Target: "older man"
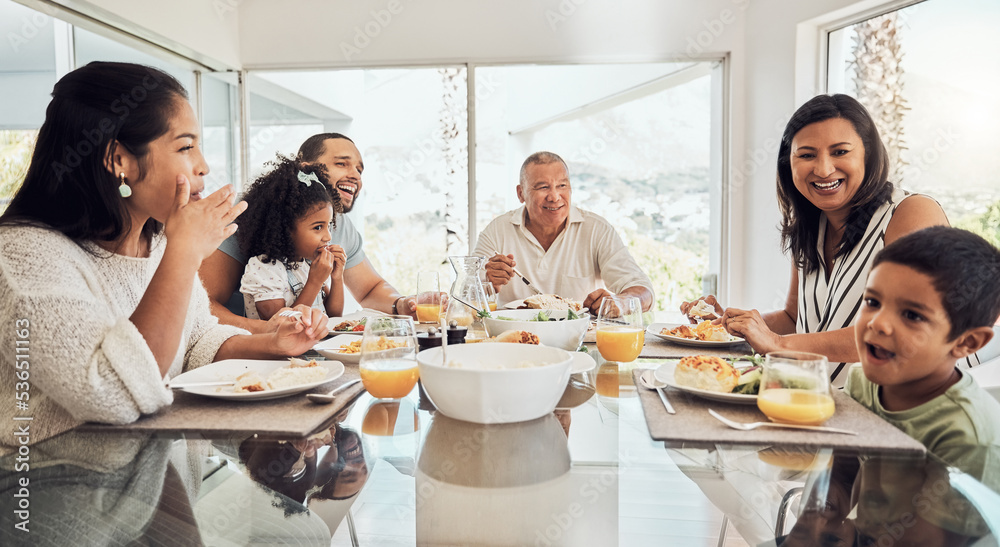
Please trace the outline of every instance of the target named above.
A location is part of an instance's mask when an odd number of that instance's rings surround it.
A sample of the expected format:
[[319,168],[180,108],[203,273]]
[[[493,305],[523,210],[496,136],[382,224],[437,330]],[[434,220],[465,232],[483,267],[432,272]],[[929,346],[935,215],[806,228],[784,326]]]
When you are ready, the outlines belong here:
[[519,280],[512,282],[515,267],[539,290],[572,299],[583,299],[583,305],[596,313],[603,299],[614,294],[635,296],[640,299],[644,311],[648,311],[654,300],[652,284],[630,254],[611,224],[598,215],[573,207],[571,203],[571,186],[566,163],[556,154],[549,152],[536,152],[526,159],[521,168],[517,196],[523,206],[499,216],[490,223],[479,236],[474,255],[490,258],[485,266],[487,277],[498,290],[501,305],[507,302],[532,296],[531,290]]
[[[331,244],[341,246],[347,255],[343,282],[362,306],[390,313],[415,315],[415,300],[401,295],[377,273],[363,251],[361,235],[346,215],[338,215]],[[248,258],[242,253],[234,236],[228,239],[202,263],[199,275],[209,295],[212,313],[223,323],[239,326],[254,332],[267,332],[272,328],[264,321],[248,319],[233,311],[243,311],[243,301],[238,287]],[[298,155],[300,160],[325,165],[332,190],[338,192],[345,213],[351,210],[361,190],[364,165],[359,151],[352,140],[340,133],[322,133],[309,138],[301,146]]]

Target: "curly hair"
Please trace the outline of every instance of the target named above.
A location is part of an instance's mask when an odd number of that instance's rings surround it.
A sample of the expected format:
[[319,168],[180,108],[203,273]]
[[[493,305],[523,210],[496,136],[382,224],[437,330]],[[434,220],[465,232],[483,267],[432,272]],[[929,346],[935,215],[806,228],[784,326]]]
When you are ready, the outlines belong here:
[[889,159],[874,122],[867,110],[855,99],[845,94],[818,95],[804,104],[793,114],[786,127],[779,146],[777,164],[777,192],[779,206],[782,214],[781,231],[783,249],[790,252],[796,266],[806,273],[816,271],[820,266],[819,254],[816,249],[821,211],[796,189],[790,163],[792,140],[799,131],[808,125],[834,118],[847,119],[861,138],[865,151],[865,175],[850,203],[851,210],[847,218],[845,232],[835,256],[839,257],[848,254],[862,238],[874,212],[891,198],[893,183],[888,181]]
[[[320,164],[308,164],[278,154],[275,159],[264,166],[270,169],[255,179],[243,196],[249,207],[238,219],[239,229],[236,235],[242,251],[249,257],[260,256],[264,263],[282,262],[287,267],[294,269],[297,265],[292,236],[296,222],[320,204],[331,204],[335,213],[331,229],[336,226],[336,214],[343,211],[338,192],[329,192],[328,179],[325,167]],[[309,175],[315,174],[319,181],[307,185],[298,179],[299,172]]]

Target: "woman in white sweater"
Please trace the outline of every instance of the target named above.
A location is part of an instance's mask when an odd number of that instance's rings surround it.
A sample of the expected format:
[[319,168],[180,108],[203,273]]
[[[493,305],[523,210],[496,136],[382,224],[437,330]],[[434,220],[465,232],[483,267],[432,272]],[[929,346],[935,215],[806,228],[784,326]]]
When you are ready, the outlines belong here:
[[202,260],[238,228],[232,223],[247,206],[243,202],[233,205],[234,190],[229,186],[201,199],[207,165],[199,149],[199,125],[182,86],[174,78],[154,68],[131,64],[94,62],[65,75],[55,86],[24,182],[0,219],[0,370],[0,421],[15,425],[0,432],[0,453],[56,435],[84,422],[127,423],[170,404],[173,396],[164,381],[184,371],[226,358],[263,358],[302,354],[327,333],[326,317],[305,307],[302,320],[275,320],[271,334],[251,335],[240,329],[220,325],[209,312],[207,296],[196,274]]

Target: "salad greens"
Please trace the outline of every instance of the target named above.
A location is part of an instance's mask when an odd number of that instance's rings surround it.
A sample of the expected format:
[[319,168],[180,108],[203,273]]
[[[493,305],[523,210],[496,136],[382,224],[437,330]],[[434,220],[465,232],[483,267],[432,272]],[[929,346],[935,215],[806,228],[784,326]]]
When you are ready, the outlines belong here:
[[[751,356],[746,356],[733,359],[732,364],[741,374],[737,386],[733,389],[732,393],[737,394],[756,395],[759,391],[764,361],[764,357],[756,353]],[[736,363],[740,361],[746,361],[750,363],[750,366],[739,367]]]
[[[566,318],[551,318],[545,310],[539,311],[538,314],[526,319],[517,319],[498,315],[494,318],[501,320],[513,321],[522,320],[538,322],[558,321],[579,319],[582,317],[571,309],[567,310],[567,314]],[[488,311],[482,317],[492,317]]]

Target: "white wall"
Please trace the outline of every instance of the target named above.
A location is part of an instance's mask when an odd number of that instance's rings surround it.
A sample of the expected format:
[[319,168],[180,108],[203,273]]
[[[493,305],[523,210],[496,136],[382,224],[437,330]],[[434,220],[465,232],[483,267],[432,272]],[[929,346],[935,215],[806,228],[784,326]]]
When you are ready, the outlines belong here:
[[[821,91],[815,87],[818,60],[815,45],[819,38],[814,19],[860,3],[849,0],[812,0],[808,2],[790,2],[782,0],[753,0],[747,12],[743,53],[745,74],[743,83],[734,85],[734,95],[744,97],[739,115],[744,119],[733,126],[743,126],[742,143],[737,145],[734,141],[731,197],[733,205],[733,237],[731,241],[732,305],[770,310],[783,307],[788,292],[791,268],[789,259],[781,254],[778,226],[780,219],[776,197],[776,167],[778,143],[787,120],[799,105]],[[797,44],[799,36],[805,43]]]
[[[419,0],[374,0],[366,2],[327,2],[319,0],[292,0],[281,3],[281,10],[268,0],[245,0],[240,6],[241,57],[246,67],[257,68],[308,66],[362,66],[462,62],[603,61],[658,61],[684,57],[688,37],[695,37],[704,23],[717,18],[723,9],[740,10],[749,0],[661,1],[639,0]],[[724,52],[738,46],[740,39],[739,25],[719,23],[718,37],[711,36],[711,51]]]

